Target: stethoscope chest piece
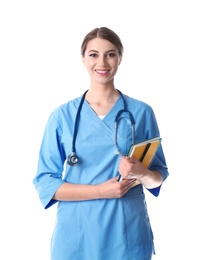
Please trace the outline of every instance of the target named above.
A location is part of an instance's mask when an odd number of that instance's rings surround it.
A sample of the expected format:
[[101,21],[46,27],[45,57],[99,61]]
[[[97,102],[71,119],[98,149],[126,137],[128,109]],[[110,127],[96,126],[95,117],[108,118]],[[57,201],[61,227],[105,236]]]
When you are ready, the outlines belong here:
[[67,162],[69,164],[67,165],[74,166],[78,163],[79,160],[77,156],[73,151],[67,158]]

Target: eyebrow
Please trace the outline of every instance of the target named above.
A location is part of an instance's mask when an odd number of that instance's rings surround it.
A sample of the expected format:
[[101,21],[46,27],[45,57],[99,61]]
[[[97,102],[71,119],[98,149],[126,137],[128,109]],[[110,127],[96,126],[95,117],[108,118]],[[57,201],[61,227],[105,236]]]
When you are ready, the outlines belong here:
[[[112,52],[116,52],[116,50],[112,49],[105,52],[107,53]],[[94,50],[89,50],[88,53],[93,52],[99,53],[98,52],[100,51]]]

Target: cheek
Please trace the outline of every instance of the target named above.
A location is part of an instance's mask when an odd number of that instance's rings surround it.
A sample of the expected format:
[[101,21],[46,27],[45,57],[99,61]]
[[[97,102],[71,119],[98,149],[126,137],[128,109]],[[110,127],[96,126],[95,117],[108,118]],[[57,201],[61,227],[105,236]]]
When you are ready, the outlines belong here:
[[83,60],[84,65],[89,71],[93,66],[94,68],[95,63],[96,62],[92,61],[87,60],[89,61]]

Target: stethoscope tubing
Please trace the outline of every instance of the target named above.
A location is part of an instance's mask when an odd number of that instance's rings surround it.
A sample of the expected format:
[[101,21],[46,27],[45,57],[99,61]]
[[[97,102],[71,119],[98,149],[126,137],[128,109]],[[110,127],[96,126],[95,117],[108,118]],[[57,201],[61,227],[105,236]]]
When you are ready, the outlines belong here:
[[[75,121],[73,136],[72,145],[72,152],[67,158],[67,162],[70,166],[74,166],[78,163],[79,159],[77,155],[76,154],[76,150],[75,146],[76,142],[76,138],[79,126],[80,115],[83,103],[84,103],[85,97],[88,90],[86,90],[82,96],[81,101],[80,101],[76,116]],[[118,122],[121,115],[124,112],[128,114],[130,118],[132,130],[132,143],[134,143],[135,125],[135,121],[133,116],[129,110],[127,110],[127,106],[126,101],[121,91],[117,89],[121,96],[124,104],[124,109],[120,110],[117,114],[115,118],[115,137],[114,141],[116,149],[117,149],[117,153],[120,154],[120,153],[117,142],[117,134]]]

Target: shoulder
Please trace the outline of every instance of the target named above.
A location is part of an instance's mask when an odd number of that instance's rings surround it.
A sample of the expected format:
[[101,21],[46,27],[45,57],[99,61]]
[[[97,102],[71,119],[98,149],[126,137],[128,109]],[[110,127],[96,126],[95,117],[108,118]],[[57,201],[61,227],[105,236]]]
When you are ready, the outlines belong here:
[[69,113],[72,113],[77,110],[81,99],[81,96],[80,96],[68,101],[55,108],[52,112],[53,115],[57,116],[61,115],[65,115]]
[[62,126],[63,125],[68,123],[69,124],[73,123],[75,119],[75,118],[78,108],[81,98],[81,96],[80,96],[76,98],[68,101],[60,105],[51,111],[50,115],[48,120],[49,124],[53,124]]
[[159,131],[156,117],[152,107],[147,103],[141,100],[140,100],[124,95],[126,101],[127,107],[127,108],[132,114],[134,118],[136,125],[136,129],[138,129],[137,133],[136,140],[140,140],[151,137],[157,136],[159,135]]
[[124,96],[126,103],[128,107],[128,109],[133,108],[131,109],[143,110],[148,111],[149,113],[149,111],[153,113],[153,109],[150,104],[147,103],[141,100],[137,99],[134,98],[124,94]]

